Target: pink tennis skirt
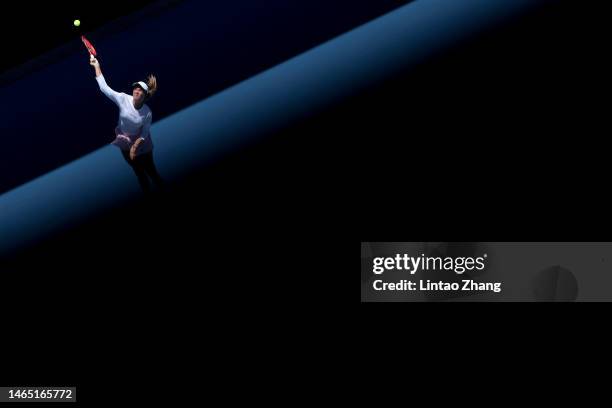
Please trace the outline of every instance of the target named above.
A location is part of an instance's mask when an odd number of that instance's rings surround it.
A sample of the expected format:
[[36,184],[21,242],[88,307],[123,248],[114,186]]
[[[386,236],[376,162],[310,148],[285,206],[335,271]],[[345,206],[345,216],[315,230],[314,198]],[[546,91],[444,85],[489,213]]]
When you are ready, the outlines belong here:
[[[116,136],[114,140],[111,144],[116,146],[125,151],[129,151],[134,143],[140,136],[138,135],[129,135],[122,133],[118,127],[115,130]],[[153,150],[153,146],[152,141],[150,136],[145,139],[145,140],[139,147],[135,155],[147,154]]]

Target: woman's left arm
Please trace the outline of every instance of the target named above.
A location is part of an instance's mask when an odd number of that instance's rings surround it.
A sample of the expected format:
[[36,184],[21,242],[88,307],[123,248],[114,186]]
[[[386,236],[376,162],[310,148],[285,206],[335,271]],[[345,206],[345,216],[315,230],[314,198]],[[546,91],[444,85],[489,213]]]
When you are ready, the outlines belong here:
[[150,111],[147,116],[143,125],[140,137],[132,146],[130,150],[130,156],[133,161],[136,156],[136,152],[139,147],[146,139],[150,137],[150,129],[152,122],[152,114]]

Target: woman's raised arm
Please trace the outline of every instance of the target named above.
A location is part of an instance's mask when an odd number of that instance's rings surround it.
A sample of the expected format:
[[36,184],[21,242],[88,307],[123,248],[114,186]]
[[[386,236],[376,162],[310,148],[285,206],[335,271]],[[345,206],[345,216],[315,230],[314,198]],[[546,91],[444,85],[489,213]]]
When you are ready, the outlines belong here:
[[101,91],[110,99],[118,105],[120,105],[121,93],[115,91],[111,88],[107,84],[103,75],[102,74],[99,62],[93,55],[90,58],[90,65],[94,66],[97,81],[99,85]]

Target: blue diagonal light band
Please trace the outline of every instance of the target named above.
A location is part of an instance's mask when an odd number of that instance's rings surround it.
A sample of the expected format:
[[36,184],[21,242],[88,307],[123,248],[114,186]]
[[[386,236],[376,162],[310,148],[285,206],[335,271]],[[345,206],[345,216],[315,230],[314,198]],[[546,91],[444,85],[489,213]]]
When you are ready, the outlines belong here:
[[[421,0],[409,4],[332,40],[154,124],[152,132],[156,145],[155,156],[160,173],[168,179],[176,178],[222,153],[258,136],[272,131],[304,115],[315,111],[393,73],[398,72],[486,26],[496,24],[501,20],[536,3],[532,0]],[[0,255],[46,235],[60,227],[72,224],[109,206],[139,194],[137,182],[115,147],[107,146],[0,196]]]

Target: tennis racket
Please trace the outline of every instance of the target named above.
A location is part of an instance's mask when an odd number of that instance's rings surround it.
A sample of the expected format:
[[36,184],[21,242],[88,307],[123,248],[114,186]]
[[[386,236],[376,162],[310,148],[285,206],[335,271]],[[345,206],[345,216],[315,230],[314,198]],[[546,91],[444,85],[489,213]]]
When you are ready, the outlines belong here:
[[86,37],[82,35],[81,38],[82,41],[85,46],[92,57],[97,57],[97,55],[96,51],[94,47],[91,43],[92,42],[88,41]]

